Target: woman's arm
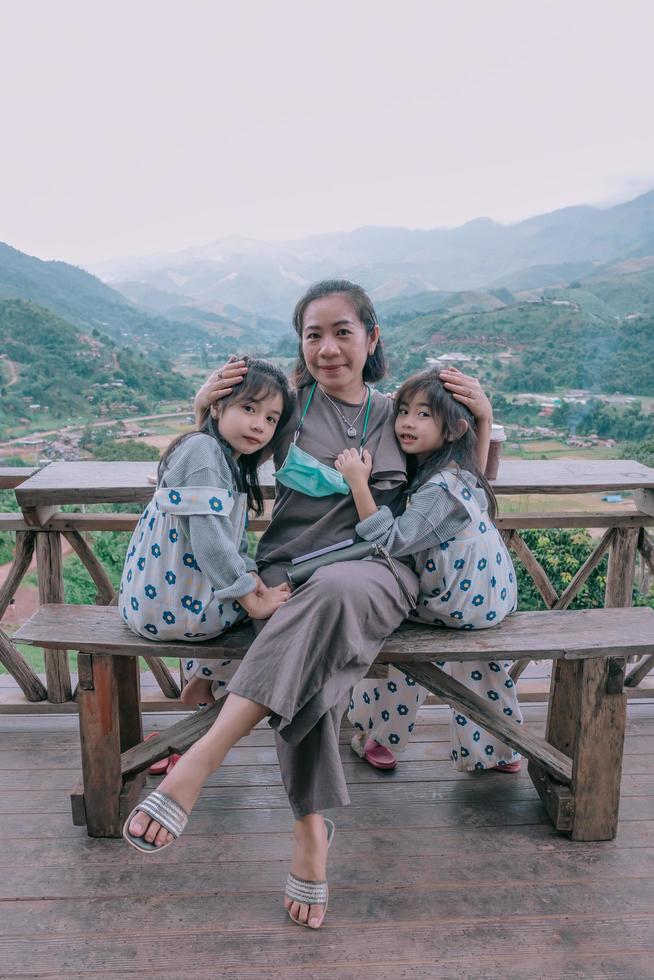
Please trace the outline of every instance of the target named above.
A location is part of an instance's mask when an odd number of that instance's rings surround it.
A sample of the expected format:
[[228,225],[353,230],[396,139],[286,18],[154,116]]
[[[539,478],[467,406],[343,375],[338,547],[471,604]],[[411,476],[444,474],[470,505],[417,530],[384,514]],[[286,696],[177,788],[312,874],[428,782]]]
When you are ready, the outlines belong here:
[[231,393],[234,386],[242,381],[247,371],[247,367],[244,361],[230,357],[229,361],[220,368],[211,373],[197,393],[194,400],[194,410],[196,425],[199,428],[208,410],[213,403]]
[[448,368],[440,373],[440,377],[446,389],[450,391],[455,399],[468,407],[476,421],[476,430],[478,443],[477,458],[479,469],[483,473],[485,469],[488,455],[493,419],[492,405],[476,378],[464,374],[456,368]]

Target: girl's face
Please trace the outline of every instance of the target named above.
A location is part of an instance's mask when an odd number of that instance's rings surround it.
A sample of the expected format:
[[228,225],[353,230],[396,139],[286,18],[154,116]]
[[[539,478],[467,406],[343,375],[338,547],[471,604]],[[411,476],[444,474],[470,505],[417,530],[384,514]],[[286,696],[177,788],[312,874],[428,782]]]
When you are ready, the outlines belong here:
[[395,433],[403,451],[407,454],[419,456],[426,456],[441,448],[446,440],[443,428],[442,419],[433,415],[424,391],[417,391],[409,403],[400,401],[395,422]]
[[307,307],[304,314],[301,342],[303,355],[309,372],[327,393],[341,398],[359,397],[363,381],[363,371],[367,358],[375,349],[379,340],[379,327],[375,325],[374,331],[369,333],[345,294],[335,293],[312,301]]
[[232,448],[234,457],[255,453],[268,444],[274,435],[283,409],[283,401],[281,393],[277,392],[273,394],[268,394],[260,400],[248,399],[229,403],[223,407],[218,401],[211,409],[212,417],[217,419],[217,427],[221,436]]

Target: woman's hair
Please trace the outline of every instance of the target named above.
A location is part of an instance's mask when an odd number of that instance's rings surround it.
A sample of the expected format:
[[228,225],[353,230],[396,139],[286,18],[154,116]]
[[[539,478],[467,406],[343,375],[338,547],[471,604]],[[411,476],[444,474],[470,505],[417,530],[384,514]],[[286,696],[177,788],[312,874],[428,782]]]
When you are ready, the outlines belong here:
[[[293,314],[293,326],[299,338],[298,356],[293,373],[293,382],[297,388],[310,383],[314,380],[307,367],[302,348],[302,335],[304,315],[309,304],[315,300],[334,294],[344,294],[351,304],[358,318],[364,325],[368,334],[371,336],[378,321],[374,307],[370,298],[362,287],[348,280],[338,280],[323,280],[312,285],[298,301]],[[368,355],[363,370],[363,381],[377,383],[386,373],[386,362],[380,338],[373,353]]]
[[[435,473],[454,462],[459,468],[471,472],[485,492],[488,500],[489,515],[493,521],[497,513],[497,502],[490,484],[479,468],[477,456],[477,437],[474,417],[467,407],[453,397],[440,380],[438,369],[427,369],[408,378],[395,394],[394,413],[397,418],[401,404],[408,405],[419,391],[434,417],[440,419],[446,442],[418,466],[414,456],[407,455],[407,470],[410,483],[416,480],[423,484]],[[467,423],[465,434],[459,436],[462,421]]]
[[[158,482],[160,483],[167,463],[174,450],[183,442],[198,432],[213,436],[225,451],[225,455],[236,484],[241,492],[246,492],[248,508],[259,517],[263,512],[263,497],[258,478],[257,470],[262,454],[267,450],[267,445],[251,454],[241,454],[237,460],[233,459],[231,447],[220,435],[217,423],[212,418],[208,407],[199,427],[174,439],[163,454],[158,467]],[[218,402],[221,411],[227,406],[249,401],[257,402],[277,393],[281,394],[283,403],[282,411],[275,430],[280,431],[289,419],[294,405],[294,397],[285,374],[268,361],[241,356],[248,369],[242,381],[234,384],[234,390]]]

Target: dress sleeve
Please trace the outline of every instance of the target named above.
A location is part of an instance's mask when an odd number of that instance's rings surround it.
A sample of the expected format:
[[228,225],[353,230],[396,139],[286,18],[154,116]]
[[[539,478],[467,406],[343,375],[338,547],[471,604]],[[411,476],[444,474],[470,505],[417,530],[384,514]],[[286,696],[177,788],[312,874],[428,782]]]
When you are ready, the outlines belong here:
[[377,512],[356,525],[356,534],[365,540],[382,544],[395,558],[418,553],[452,538],[470,523],[470,518],[465,508],[446,491],[434,484],[426,484],[412,495],[410,507],[400,516],[395,519],[389,507],[382,506]]
[[[243,546],[247,552],[247,540],[245,532],[237,548],[232,536],[232,528],[230,520],[220,514],[179,516],[180,524],[189,541],[198,567],[211,583],[218,599],[240,598],[255,589],[255,581],[249,572],[256,570],[256,564],[243,553]],[[199,435],[188,440],[173,453],[171,464],[164,474],[164,481],[166,486],[203,486],[233,489],[234,480],[228,464],[217,443],[209,436]],[[178,450],[185,447],[187,451],[182,453]]]

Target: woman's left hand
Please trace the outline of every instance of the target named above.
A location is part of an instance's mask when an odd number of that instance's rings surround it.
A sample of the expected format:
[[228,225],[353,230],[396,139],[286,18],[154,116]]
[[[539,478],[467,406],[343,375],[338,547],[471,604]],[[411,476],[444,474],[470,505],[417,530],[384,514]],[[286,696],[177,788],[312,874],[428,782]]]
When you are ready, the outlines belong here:
[[493,413],[491,402],[485,394],[477,378],[464,374],[455,367],[443,369],[439,376],[447,390],[451,392],[454,398],[468,408],[478,422],[492,423]]

